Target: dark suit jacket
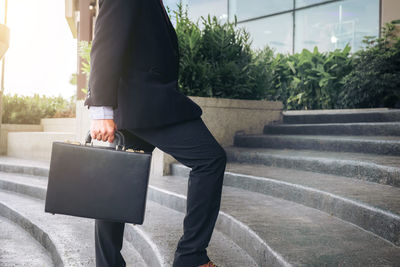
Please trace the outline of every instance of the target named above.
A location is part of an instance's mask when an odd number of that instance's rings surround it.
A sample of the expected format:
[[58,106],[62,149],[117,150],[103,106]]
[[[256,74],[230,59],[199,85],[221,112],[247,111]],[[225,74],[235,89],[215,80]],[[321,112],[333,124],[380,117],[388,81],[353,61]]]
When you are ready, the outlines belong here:
[[84,105],[91,106],[112,106],[114,110],[114,119],[119,129],[126,128],[137,128],[159,126],[201,117],[202,109],[188,97],[178,91],[179,53],[177,35],[171,22],[165,14],[160,0],[99,0],[99,13],[95,23],[95,30],[91,53],[91,71],[89,79],[88,92]]

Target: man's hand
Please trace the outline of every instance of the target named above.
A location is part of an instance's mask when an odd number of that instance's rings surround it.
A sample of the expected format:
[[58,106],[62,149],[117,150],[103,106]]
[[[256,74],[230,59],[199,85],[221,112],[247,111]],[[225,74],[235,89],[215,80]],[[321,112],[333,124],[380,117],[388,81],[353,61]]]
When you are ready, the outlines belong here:
[[92,140],[95,139],[101,141],[107,141],[111,143],[114,141],[114,134],[117,127],[113,119],[92,119],[91,122],[91,127],[90,131],[92,139]]

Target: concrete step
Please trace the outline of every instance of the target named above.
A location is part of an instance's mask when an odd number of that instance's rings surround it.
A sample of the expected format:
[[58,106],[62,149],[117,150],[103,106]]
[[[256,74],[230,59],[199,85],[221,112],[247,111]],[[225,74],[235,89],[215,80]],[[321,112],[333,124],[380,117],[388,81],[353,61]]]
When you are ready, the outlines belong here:
[[282,135],[248,134],[246,135],[236,135],[234,138],[234,145],[241,147],[258,147],[280,149],[301,149],[325,151],[346,152],[367,153],[383,155],[391,155],[400,156],[400,136],[327,136],[323,135],[319,136],[315,135]]
[[[384,238],[396,244],[399,242],[400,223],[399,219],[400,211],[400,193],[399,188],[347,177],[303,171],[270,167],[259,164],[244,164],[228,162],[225,177],[225,185],[236,187],[285,199],[315,208],[347,221],[351,222]],[[27,166],[19,171],[26,174],[3,173],[0,180],[0,187],[43,199],[45,198],[44,190],[31,187],[31,185],[45,187],[47,183],[47,177],[31,176],[31,172]],[[173,164],[171,169],[174,175],[188,177],[190,169],[182,164]],[[8,160],[8,166],[12,167],[10,159],[0,158],[0,167]],[[18,171],[17,163],[11,171]],[[32,168],[33,162],[29,162]]]
[[265,125],[264,130],[264,134],[275,134],[298,135],[347,135],[376,136],[400,136],[400,122],[371,122],[367,123],[332,123],[310,124],[289,124],[269,125]]
[[[158,259],[158,263],[149,264],[149,266],[172,266],[174,253],[177,243],[183,232],[183,225],[184,213],[163,206],[152,201],[148,201],[146,207],[146,217],[143,225],[129,226],[140,232],[144,233],[153,245],[154,253]],[[230,239],[220,232],[216,230],[213,234],[209,245],[207,249],[208,255],[218,266],[257,266],[253,259]],[[145,250],[148,244],[143,244],[142,240],[135,238],[131,238],[130,240],[138,250],[148,254]]]
[[93,266],[95,265],[93,256],[94,252],[92,243],[94,239],[93,232],[93,226],[90,220],[70,218],[60,215],[51,215],[44,212],[44,205],[43,201],[30,197],[13,193],[9,191],[0,190],[0,214],[3,216],[16,223],[30,234],[48,250],[52,256],[55,266]]
[[[256,164],[227,163],[224,179],[224,185],[243,189],[284,199],[317,209],[344,220],[355,224],[366,230],[370,231],[395,244],[400,246],[400,188],[340,176],[272,167]],[[190,168],[178,163],[173,163],[171,167],[172,175],[184,177],[189,177]]]
[[382,155],[378,156],[370,154],[339,152],[326,152],[306,150],[296,150],[286,149],[282,150],[262,148],[248,148],[229,146],[224,148],[227,153],[228,161],[233,162],[237,162],[251,164],[259,164],[276,167],[330,174],[347,177],[400,187],[400,158],[395,156],[386,156]]
[[[400,260],[400,254],[397,247],[379,237],[334,217],[330,216],[323,212],[284,200],[257,193],[248,194],[248,191],[225,186],[223,196],[222,206],[216,228],[232,240],[251,255],[259,266],[322,265],[358,265],[362,266],[393,265]],[[178,176],[165,176],[163,177],[151,177],[148,198],[162,205],[180,212],[185,212],[185,197],[187,180]],[[134,226],[129,225],[126,229],[126,239],[145,240],[151,240],[145,231],[137,231],[143,226]],[[162,249],[155,247],[155,242],[141,242],[147,244],[147,254],[158,256],[159,260]],[[45,178],[36,178],[36,185],[30,185],[37,188],[40,183],[44,184]],[[15,183],[23,183],[22,179],[29,179],[33,177],[23,177]],[[153,261],[160,263],[156,256]],[[25,188],[16,186],[17,190]],[[156,264],[151,266],[162,266]],[[0,194],[0,199],[4,198]],[[141,239],[136,237],[140,235]]]
[[[21,227],[41,244],[50,253],[55,266],[95,266],[94,237],[94,225],[93,220],[61,215],[52,215],[44,212],[44,203],[42,200],[21,194],[0,189],[0,215],[3,216],[17,224]],[[125,257],[128,266],[138,266],[142,267],[146,266],[140,256],[129,243],[125,243],[122,253],[127,256]],[[41,265],[45,267],[50,265]],[[0,257],[0,265],[2,264]]]
[[7,151],[7,155],[11,157],[16,157],[26,159],[30,159],[46,161],[50,160],[52,145],[53,141],[75,140],[75,132],[8,132]]
[[33,267],[54,266],[49,252],[38,242],[18,225],[5,218],[0,216],[0,262],[0,266],[29,266]]
[[[225,186],[223,190],[221,209],[216,226],[217,229],[230,237],[253,257],[259,266],[293,265],[298,266],[373,266],[389,265],[394,266],[400,262],[400,248],[370,232],[364,230],[355,225],[329,215],[324,212],[285,200],[257,193],[250,193],[245,190]],[[151,177],[149,192],[149,198],[161,204],[177,210],[185,209],[185,196],[187,189],[187,179],[177,176]]]
[[49,173],[49,167],[50,163],[49,161],[35,160],[23,159],[15,157],[5,156],[0,156],[0,171],[2,172],[17,173],[21,173],[31,175],[39,176],[48,177]]
[[283,123],[288,124],[292,124],[335,123],[343,123],[366,122],[400,122],[400,110],[394,109],[383,110],[377,109],[367,109],[363,110],[348,110],[340,111],[342,110],[312,111],[287,111],[283,113]]
[[[126,223],[125,238],[129,244],[139,251],[148,266],[172,266],[174,252],[178,241],[182,233],[182,226],[184,214],[159,205],[149,200],[146,207],[146,213],[145,224],[134,226]],[[209,255],[215,262],[221,266],[257,266],[250,256],[236,245],[233,241],[218,231],[215,231],[208,249]],[[39,177],[25,174],[7,173],[0,173],[0,188],[6,190],[17,193],[35,197],[44,201],[46,194],[47,181],[45,177]],[[130,265],[134,267],[140,265]],[[66,218],[71,216],[62,216]]]

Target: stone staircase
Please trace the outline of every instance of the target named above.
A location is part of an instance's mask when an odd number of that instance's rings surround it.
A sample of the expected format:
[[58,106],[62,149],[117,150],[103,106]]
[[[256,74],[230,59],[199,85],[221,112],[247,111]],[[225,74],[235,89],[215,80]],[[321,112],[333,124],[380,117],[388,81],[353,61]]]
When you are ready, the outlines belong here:
[[[283,124],[265,125],[264,135],[235,135],[234,146],[225,147],[228,157],[220,214],[208,251],[210,256],[220,266],[400,266],[400,110],[284,112]],[[35,264],[29,266],[45,266],[52,263],[54,266],[94,266],[94,226],[92,220],[44,213],[45,197],[49,164],[44,162],[16,159],[11,157],[0,157],[0,226],[8,230],[8,238],[17,245],[18,240],[25,240],[24,246],[31,248],[27,249],[26,257],[38,254]],[[123,252],[128,266],[172,266],[174,248],[182,232],[182,222],[185,210],[187,179],[190,169],[178,162],[171,165],[172,175],[150,177],[145,223],[137,227],[126,223]],[[18,245],[1,248],[4,255],[11,255],[7,262],[12,262],[13,255],[21,255]],[[15,263],[23,261],[14,256]],[[3,260],[0,255],[0,266]]]
[[[43,260],[39,259],[37,265],[34,262],[29,266],[95,266],[94,251],[94,222],[90,219],[59,215],[52,215],[44,212],[44,206],[49,168],[47,162],[8,157],[0,157],[0,227],[3,221],[8,223],[11,233],[7,235],[16,243],[20,240],[20,232],[24,231],[34,238],[29,239],[29,246],[37,249],[32,251],[40,254],[39,247],[45,248],[49,255],[42,255]],[[177,242],[182,234],[182,224],[184,215],[185,197],[155,186],[149,186],[149,199],[147,203],[145,224],[141,226],[126,224],[123,250],[123,254],[128,266],[172,266],[173,255]],[[257,266],[254,260],[230,238],[221,231],[215,230],[209,249],[209,255],[222,266],[234,266],[238,264],[244,266]],[[4,255],[17,255],[20,248],[16,246],[2,248]],[[18,266],[22,261],[16,256],[7,261]],[[165,177],[151,177],[152,180],[163,180]],[[162,200],[172,198],[164,206]],[[49,263],[49,258],[52,265],[43,265],[45,260]],[[2,260],[0,256],[0,266],[4,266]]]

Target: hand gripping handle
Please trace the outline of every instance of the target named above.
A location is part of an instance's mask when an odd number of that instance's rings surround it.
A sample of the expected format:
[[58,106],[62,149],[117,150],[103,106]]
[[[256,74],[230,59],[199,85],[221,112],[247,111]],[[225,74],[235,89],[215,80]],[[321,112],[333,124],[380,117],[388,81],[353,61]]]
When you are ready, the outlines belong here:
[[[125,150],[125,138],[121,131],[116,130],[114,134],[114,139],[113,143],[115,144],[116,142],[116,146],[115,148],[117,151],[119,147],[123,147],[120,149]],[[93,146],[91,134],[90,133],[90,129],[87,133],[85,140],[85,146],[88,142],[89,143]]]

